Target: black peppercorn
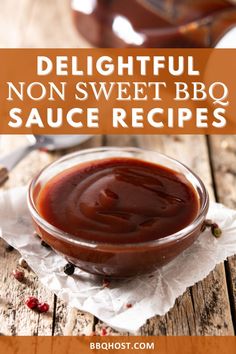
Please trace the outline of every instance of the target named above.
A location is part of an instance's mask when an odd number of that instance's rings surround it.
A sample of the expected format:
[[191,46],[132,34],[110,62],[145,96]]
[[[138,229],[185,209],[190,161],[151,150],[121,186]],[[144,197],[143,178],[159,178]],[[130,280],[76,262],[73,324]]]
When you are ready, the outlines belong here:
[[64,273],[68,275],[73,275],[75,270],[75,266],[71,263],[67,263],[64,267]]
[[10,245],[6,245],[5,250],[6,248],[6,252],[12,252],[14,249],[15,248]]
[[214,223],[213,223],[211,227],[211,231],[212,233],[215,238],[219,238],[222,234],[222,230],[220,229],[218,224]]
[[214,222],[210,219],[206,219],[205,222],[205,226],[207,227],[211,227],[213,223]]

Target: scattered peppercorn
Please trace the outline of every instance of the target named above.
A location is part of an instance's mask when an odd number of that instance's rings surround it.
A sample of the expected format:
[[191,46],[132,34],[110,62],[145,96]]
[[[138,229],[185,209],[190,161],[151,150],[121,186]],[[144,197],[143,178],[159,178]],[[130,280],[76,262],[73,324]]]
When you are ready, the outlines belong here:
[[25,276],[24,272],[17,269],[15,269],[12,273],[12,274],[14,277],[14,278],[20,282],[24,280],[24,276]]
[[127,305],[126,303],[126,308],[132,308],[132,304],[128,303]]
[[220,229],[218,224],[214,223],[213,223],[211,227],[211,231],[214,237],[219,238],[222,234],[222,230]]
[[102,336],[106,336],[107,335],[107,331],[106,328],[102,328],[101,333]]
[[71,263],[70,262],[68,263],[64,266],[64,273],[68,275],[73,275],[75,270],[75,266]]
[[39,303],[38,299],[35,297],[32,296],[28,298],[25,302],[26,306],[30,308],[31,309],[36,309],[38,307]]
[[8,244],[8,246],[7,244],[5,248],[6,252],[12,252],[14,250],[14,246],[13,248],[12,246]]
[[49,308],[49,305],[46,303],[39,303],[37,307],[37,309],[40,313],[44,313],[48,312]]
[[51,249],[51,245],[50,247],[46,242],[42,240],[41,243],[42,246],[46,248]]
[[33,236],[40,238],[41,238],[39,234],[35,231],[33,232]]
[[210,219],[206,219],[205,222],[205,226],[207,227],[211,227],[213,223],[214,222]]
[[24,258],[21,257],[19,260],[19,262],[18,262],[21,267],[26,268],[28,267],[28,265]]
[[212,235],[216,238],[218,238],[222,235],[222,231],[217,223],[215,223],[211,220],[210,219],[206,219],[203,225],[202,226],[202,232],[204,231],[203,226],[204,225],[206,226],[204,227],[211,228]]

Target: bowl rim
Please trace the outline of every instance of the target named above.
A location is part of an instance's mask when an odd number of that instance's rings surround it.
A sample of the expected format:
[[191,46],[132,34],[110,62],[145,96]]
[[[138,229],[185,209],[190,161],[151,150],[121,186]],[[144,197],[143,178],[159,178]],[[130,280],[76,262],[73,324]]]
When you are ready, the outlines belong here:
[[[122,250],[126,249],[144,247],[155,247],[158,245],[162,245],[178,241],[187,237],[196,229],[199,227],[204,220],[209,206],[209,195],[203,181],[189,168],[184,164],[173,158],[167,155],[153,150],[134,147],[124,147],[110,146],[108,147],[101,147],[84,149],[82,150],[67,154],[49,164],[42,169],[33,178],[28,187],[27,200],[28,207],[32,217],[38,225],[53,237],[69,243],[83,247],[92,248],[98,248]],[[142,242],[130,243],[109,243],[90,240],[86,240],[65,232],[54,226],[44,219],[38,212],[34,202],[33,193],[37,181],[46,170],[75,157],[93,153],[104,152],[107,151],[142,152],[153,153],[170,161],[180,167],[185,169],[197,181],[200,186],[202,194],[202,204],[199,209],[199,211],[193,221],[182,229],[174,233],[159,239]]]

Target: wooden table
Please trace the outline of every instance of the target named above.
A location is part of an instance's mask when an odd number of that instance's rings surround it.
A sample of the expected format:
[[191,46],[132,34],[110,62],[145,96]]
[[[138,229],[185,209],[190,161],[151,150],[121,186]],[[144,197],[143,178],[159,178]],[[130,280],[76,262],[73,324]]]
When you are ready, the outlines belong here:
[[[89,335],[94,329],[99,334],[105,325],[91,315],[69,307],[63,302],[41,285],[34,273],[29,271],[27,275],[27,284],[22,284],[12,279],[11,272],[16,267],[19,257],[17,252],[6,252],[3,241],[1,241],[0,260],[0,275],[1,279],[0,296],[0,332],[5,335]],[[227,262],[220,264],[211,272],[207,278],[188,289],[181,297],[177,299],[174,307],[164,317],[157,316],[149,320],[139,332],[143,335],[234,335],[236,327],[236,257],[231,257]],[[236,209],[236,141],[234,136],[216,136],[208,138],[204,136],[98,136],[81,145],[79,149],[104,145],[129,146],[138,146],[163,152],[185,163],[201,176],[209,191],[211,200],[216,200]],[[77,35],[71,23],[70,13],[68,4],[70,0],[0,0],[0,47],[68,47],[89,46],[86,42]],[[4,187],[5,189],[26,184],[36,172],[49,162],[57,158],[64,152],[57,153],[34,152],[14,169]],[[48,314],[40,315],[29,310],[24,306],[23,301],[28,295],[35,295],[46,300],[50,305],[51,310]],[[22,136],[1,136],[0,153],[7,152],[21,145],[26,143],[26,138]],[[108,333],[116,333],[108,328]]]

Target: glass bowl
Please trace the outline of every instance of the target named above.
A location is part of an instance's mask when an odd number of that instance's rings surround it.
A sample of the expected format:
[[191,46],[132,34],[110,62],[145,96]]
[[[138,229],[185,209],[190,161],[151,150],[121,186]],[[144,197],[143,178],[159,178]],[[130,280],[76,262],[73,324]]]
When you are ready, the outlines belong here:
[[[137,148],[101,147],[102,148],[89,149],[66,155],[45,168],[37,175],[33,179],[29,187],[28,196],[28,205],[33,221],[35,229],[39,236],[58,253],[62,255],[70,262],[81,269],[90,273],[107,277],[120,278],[133,276],[146,273],[150,273],[172,260],[182,252],[193,244],[200,234],[208,210],[209,202],[208,194],[204,185],[200,178],[184,165],[176,160],[156,152]],[[127,157],[139,159],[167,167],[185,176],[195,190],[199,200],[199,210],[197,215],[191,223],[178,232],[156,240],[137,243],[113,244],[80,239],[59,229],[52,225],[42,218],[37,209],[37,199],[41,190],[49,180],[58,174],[67,169],[82,163],[111,157]]]

